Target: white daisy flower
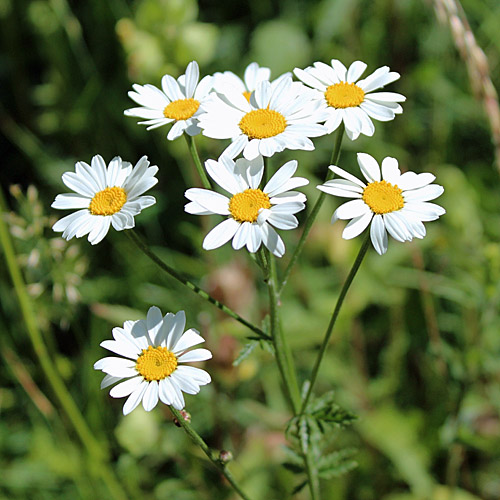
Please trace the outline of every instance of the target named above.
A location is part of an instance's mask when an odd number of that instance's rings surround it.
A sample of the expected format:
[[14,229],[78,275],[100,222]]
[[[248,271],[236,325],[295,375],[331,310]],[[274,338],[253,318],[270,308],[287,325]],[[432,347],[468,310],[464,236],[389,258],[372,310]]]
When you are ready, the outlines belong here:
[[306,198],[304,194],[291,190],[309,183],[307,179],[293,176],[297,168],[297,161],[289,161],[276,172],[263,189],[258,189],[265,169],[261,155],[252,161],[241,158],[235,162],[226,156],[222,156],[218,161],[208,160],[205,164],[208,173],[215,182],[232,196],[228,197],[210,190],[196,188],[188,189],[185,194],[191,202],[185,205],[186,212],[198,215],[218,214],[229,216],[208,233],[203,242],[203,249],[210,250],[220,247],[231,239],[233,248],[238,249],[246,246],[249,252],[255,253],[262,243],[277,257],[284,256],[285,245],[272,226],[281,229],[292,229],[298,227],[298,222],[294,214],[304,209]]
[[295,67],[294,73],[302,82],[319,91],[318,97],[323,103],[325,125],[330,133],[337,129],[340,124],[344,122],[346,133],[351,140],[357,139],[360,134],[372,136],[375,130],[372,118],[381,121],[390,121],[403,111],[398,103],[406,100],[405,95],[389,92],[372,92],[398,79],[400,75],[395,72],[391,72],[388,66],[380,67],[364,80],[359,80],[368,65],[360,61],[354,61],[348,69],[338,60],[332,59],[331,66],[321,62],[315,62],[313,67],[309,67],[304,70]]
[[180,311],[176,314],[168,313],[163,317],[159,308],[154,306],[149,309],[146,320],[126,321],[122,328],[116,327],[112,330],[114,339],[101,342],[101,346],[119,355],[102,358],[94,364],[94,369],[103,371],[106,375],[101,384],[101,389],[120,382],[110,390],[110,395],[115,398],[128,397],[123,408],[124,415],[130,413],[142,402],[144,409],[150,412],[157,404],[159,399],[164,403],[180,410],[184,409],[185,403],[182,392],[189,394],[197,394],[200,390],[200,386],[210,383],[211,377],[207,372],[199,368],[184,365],[184,363],[208,360],[213,356],[207,349],[189,349],[205,341],[194,328],[184,332],[186,319],[184,311]]
[[205,113],[199,116],[199,125],[205,136],[217,139],[232,139],[232,143],[222,154],[234,158],[243,151],[243,156],[250,161],[261,155],[268,157],[285,149],[313,150],[314,146],[309,137],[317,137],[327,133],[326,128],[319,124],[316,115],[322,103],[310,97],[315,93],[298,82],[292,82],[291,76],[287,75],[274,84],[267,81],[259,82],[249,102],[241,92],[227,89],[222,97],[214,93],[204,106]]
[[[262,81],[270,81],[271,71],[268,67],[261,67],[255,62],[251,62],[245,70],[243,80],[231,71],[226,71],[222,73],[218,72],[213,75],[213,90],[220,94],[224,94],[228,91],[232,91],[240,93],[250,102],[251,95],[255,90],[258,84]],[[282,78],[291,77],[291,73],[286,73],[270,83],[272,86],[277,85]]]
[[387,251],[388,241],[387,232],[395,239],[402,242],[424,237],[426,232],[423,222],[436,220],[446,212],[441,206],[429,202],[442,194],[444,190],[442,186],[432,183],[435,178],[434,174],[407,172],[401,174],[396,158],[387,157],[382,161],[381,168],[373,157],[365,153],[358,153],[357,158],[362,173],[368,183],[363,182],[337,166],[329,166],[331,170],[342,178],[329,180],[317,188],[331,195],[355,199],[339,206],[332,216],[332,223],[339,219],[345,220],[351,219],[343,231],[342,237],[347,240],[358,236],[371,222],[370,233],[372,243],[376,251],[381,255]]
[[65,172],[62,177],[64,184],[76,193],[58,194],[51,207],[58,209],[80,209],[54,223],[53,230],[57,232],[63,232],[62,237],[68,240],[74,237],[81,237],[88,234],[88,241],[92,244],[98,244],[106,235],[111,225],[118,231],[135,227],[134,216],[138,215],[143,209],[153,205],[157,201],[151,196],[140,196],[146,191],[156,184],[159,180],[154,177],[158,170],[157,166],[150,166],[146,156],[142,157],[133,168],[130,163],[122,161],[120,157],[115,157],[107,167],[101,155],[97,155],[92,158],[91,166],[84,162],[76,162],[75,167],[75,172]]
[[153,129],[174,122],[167,136],[167,140],[173,140],[181,136],[184,131],[190,136],[199,135],[198,118],[202,111],[202,104],[207,98],[212,88],[212,77],[207,75],[199,82],[199,68],[196,62],[192,61],[187,67],[185,75],[181,75],[177,80],[169,75],[164,75],[161,82],[162,90],[150,84],[143,85],[133,84],[134,91],[128,91],[129,97],[141,106],[123,111],[125,115],[146,119],[138,124],[148,125],[147,130]]

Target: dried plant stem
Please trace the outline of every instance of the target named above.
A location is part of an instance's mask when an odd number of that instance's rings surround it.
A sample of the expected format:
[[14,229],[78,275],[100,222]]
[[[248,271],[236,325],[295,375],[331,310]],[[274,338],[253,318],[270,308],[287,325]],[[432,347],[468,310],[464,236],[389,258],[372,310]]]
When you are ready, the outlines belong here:
[[448,23],[457,49],[467,68],[473,92],[476,98],[483,103],[490,125],[493,144],[495,148],[495,159],[497,168],[500,174],[500,112],[497,92],[492,82],[487,58],[484,52],[478,45],[459,0],[433,0],[435,10],[439,21],[443,23]]

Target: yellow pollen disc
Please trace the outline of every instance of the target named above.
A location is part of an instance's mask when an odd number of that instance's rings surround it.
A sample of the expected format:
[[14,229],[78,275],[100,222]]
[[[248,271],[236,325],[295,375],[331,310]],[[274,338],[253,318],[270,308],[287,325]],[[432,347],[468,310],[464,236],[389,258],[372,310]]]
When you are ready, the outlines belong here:
[[367,185],[363,192],[362,199],[370,208],[375,214],[383,214],[393,212],[402,209],[404,206],[404,199],[402,195],[402,190],[397,185],[393,185],[384,180],[377,182],[373,182]]
[[177,357],[169,350],[165,347],[156,347],[150,346],[146,349],[143,349],[141,354],[136,361],[136,369],[143,377],[146,381],[161,380],[172,374],[177,369]]
[[263,192],[259,189],[248,189],[243,192],[235,194],[230,200],[229,205],[229,211],[234,219],[239,222],[256,222],[257,220],[260,209],[269,209],[271,205],[268,195]]
[[359,106],[364,100],[365,91],[353,83],[340,82],[340,83],[335,84],[328,87],[325,92],[325,98],[329,106],[336,108],[346,108]]
[[243,95],[246,99],[249,103],[250,102],[250,98],[252,93],[251,91],[245,91],[244,90]]
[[239,123],[240,130],[251,139],[262,139],[275,136],[281,133],[286,129],[287,125],[285,118],[282,114],[274,110],[268,109],[259,109],[251,111],[244,116]]
[[166,106],[163,111],[165,118],[177,120],[186,120],[192,117],[196,112],[199,109],[200,103],[198,100],[191,98],[186,98],[173,101]]
[[89,209],[92,215],[97,215],[108,216],[119,212],[127,200],[127,195],[124,189],[120,187],[109,187],[96,193],[90,202]]

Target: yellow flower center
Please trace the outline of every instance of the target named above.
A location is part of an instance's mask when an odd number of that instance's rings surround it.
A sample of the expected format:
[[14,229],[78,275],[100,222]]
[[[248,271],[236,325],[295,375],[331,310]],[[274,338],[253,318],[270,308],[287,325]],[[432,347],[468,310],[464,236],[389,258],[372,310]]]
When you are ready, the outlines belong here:
[[259,109],[251,111],[244,116],[239,123],[240,130],[251,139],[262,139],[275,136],[283,132],[287,128],[287,123],[284,116],[280,113],[274,110],[268,109]]
[[325,98],[329,106],[336,108],[346,108],[359,106],[364,100],[365,91],[353,83],[340,82],[329,86],[325,92]]
[[246,99],[249,103],[250,102],[250,98],[252,93],[251,91],[245,91],[244,90],[243,95]]
[[148,381],[161,380],[172,374],[177,369],[177,357],[169,350],[165,347],[154,347],[150,345],[147,349],[143,349],[141,354],[136,361],[136,370]]
[[229,211],[234,219],[239,222],[256,222],[259,214],[259,209],[269,209],[271,206],[269,196],[259,189],[248,189],[243,192],[235,194],[230,200],[229,205]]
[[397,185],[393,185],[383,179],[382,181],[369,183],[363,192],[362,199],[370,208],[375,214],[383,214],[393,212],[402,209],[404,206],[404,199],[402,195],[402,190]]
[[96,193],[92,199],[89,206],[89,210],[92,215],[97,215],[108,216],[119,212],[127,200],[127,195],[124,189],[120,187],[109,187]]
[[192,117],[197,111],[199,109],[200,103],[198,100],[191,98],[184,99],[180,99],[173,101],[166,106],[163,111],[165,118],[177,120],[186,120]]

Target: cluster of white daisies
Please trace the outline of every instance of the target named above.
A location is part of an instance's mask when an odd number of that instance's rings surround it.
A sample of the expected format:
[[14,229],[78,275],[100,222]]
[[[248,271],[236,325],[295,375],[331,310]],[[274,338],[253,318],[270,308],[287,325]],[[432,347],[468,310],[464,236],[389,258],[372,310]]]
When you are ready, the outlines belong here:
[[[284,150],[314,150],[312,138],[332,133],[343,123],[347,137],[354,141],[361,134],[372,136],[376,130],[372,120],[389,121],[402,112],[403,95],[379,90],[401,76],[384,65],[362,80],[367,64],[357,60],[347,68],[335,58],[329,65],[321,62],[293,72],[300,81],[294,81],[291,72],[270,80],[270,70],[253,63],[247,67],[243,79],[228,71],[200,78],[198,65],[193,60],[180,78],[164,75],[160,89],[152,85],[134,85],[128,96],[139,106],[125,111],[125,115],[140,118],[148,130],[171,123],[167,138],[172,141],[185,133],[192,137],[201,133],[210,138],[232,140],[218,159],[205,161],[207,174],[227,195],[210,189],[193,188],[186,190],[186,212],[197,215],[219,214],[225,218],[207,234],[203,242],[204,250],[216,249],[231,240],[234,249],[245,247],[253,254],[263,245],[279,258],[285,254],[285,245],[276,230],[294,229],[299,225],[295,214],[305,208],[306,196],[294,190],[309,183],[307,179],[295,176],[297,161],[288,161],[264,184],[264,159]],[[157,308],[151,308],[146,322],[129,322],[113,331],[114,340],[102,344],[124,358],[105,358],[94,365],[106,373],[102,387],[127,378],[111,390],[111,396],[128,397],[123,413],[128,413],[142,401],[145,409],[150,410],[160,400],[179,409],[184,407],[182,392],[195,393],[211,379],[204,371],[177,363],[208,359],[210,352],[203,349],[185,351],[203,340],[193,329],[182,335],[185,319],[169,314],[162,318]],[[388,234],[402,242],[425,237],[426,231],[423,222],[435,220],[446,211],[430,201],[443,194],[443,187],[433,183],[435,176],[429,173],[400,172],[396,158],[386,157],[380,164],[367,153],[358,153],[358,161],[364,182],[337,166],[329,165],[330,170],[337,176],[317,188],[330,195],[353,199],[337,207],[332,219],[350,220],[341,235],[346,239],[354,238],[370,226],[370,237],[376,251],[382,255],[388,250]],[[134,227],[134,216],[155,203],[155,198],[143,194],[157,183],[157,169],[143,156],[134,167],[117,156],[107,165],[98,154],[90,163],[78,162],[74,172],[65,173],[62,180],[74,193],[57,195],[52,207],[78,210],[56,222],[53,228],[67,238],[87,236],[92,245],[101,242],[111,226],[118,231]]]

